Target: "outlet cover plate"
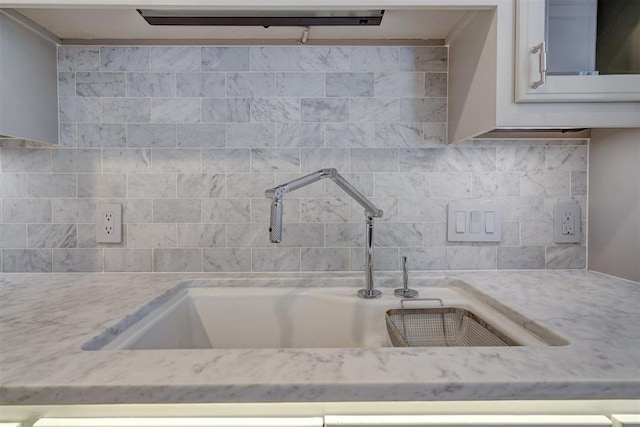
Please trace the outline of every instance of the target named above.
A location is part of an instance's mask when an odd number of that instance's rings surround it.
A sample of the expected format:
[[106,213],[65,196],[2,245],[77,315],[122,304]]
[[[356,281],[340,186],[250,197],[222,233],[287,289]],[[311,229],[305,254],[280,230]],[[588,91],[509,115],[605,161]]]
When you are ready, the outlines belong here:
[[[122,204],[97,204],[96,209],[96,243],[118,243],[122,242]],[[107,222],[105,215],[110,213],[110,218],[108,221],[109,231],[106,230]]]
[[[578,203],[559,203],[555,205],[554,214],[554,241],[557,243],[581,243],[581,211]],[[573,229],[573,234],[566,234],[562,232],[566,227],[567,218],[571,218],[570,222]]]

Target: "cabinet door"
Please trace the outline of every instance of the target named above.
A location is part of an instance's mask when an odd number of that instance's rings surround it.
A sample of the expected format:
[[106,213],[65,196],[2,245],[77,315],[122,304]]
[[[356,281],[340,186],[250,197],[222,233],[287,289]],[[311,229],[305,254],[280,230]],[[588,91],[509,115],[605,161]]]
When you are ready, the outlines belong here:
[[[516,11],[516,62],[515,66],[516,102],[605,102],[640,101],[640,74],[597,74],[596,57],[596,47],[598,0],[518,0]],[[628,37],[635,38],[634,32]],[[636,20],[635,14],[631,19]]]

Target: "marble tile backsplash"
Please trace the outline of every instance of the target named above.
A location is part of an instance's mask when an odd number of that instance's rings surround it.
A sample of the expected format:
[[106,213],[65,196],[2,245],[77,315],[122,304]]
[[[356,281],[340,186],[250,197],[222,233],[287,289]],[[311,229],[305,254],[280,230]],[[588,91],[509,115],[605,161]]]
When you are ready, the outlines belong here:
[[[411,270],[585,268],[586,238],[578,245],[556,245],[553,241],[553,209],[556,202],[577,201],[586,214],[588,140],[476,140],[446,146],[447,49],[443,47],[162,47],[62,46],[58,50],[60,146],[55,148],[12,146],[0,148],[1,256],[2,272],[78,272],[155,271],[159,272],[336,271],[364,269],[364,225],[362,208],[330,182],[320,182],[287,195],[283,243],[277,246],[268,242],[269,201],[263,196],[264,189],[325,167],[334,167],[386,213],[376,224],[376,267],[380,270],[398,270],[401,256],[408,256]],[[446,214],[448,201],[473,198],[494,200],[503,208],[501,243],[451,243],[446,240]],[[95,205],[102,202],[123,204],[123,243],[102,245],[95,242]]]

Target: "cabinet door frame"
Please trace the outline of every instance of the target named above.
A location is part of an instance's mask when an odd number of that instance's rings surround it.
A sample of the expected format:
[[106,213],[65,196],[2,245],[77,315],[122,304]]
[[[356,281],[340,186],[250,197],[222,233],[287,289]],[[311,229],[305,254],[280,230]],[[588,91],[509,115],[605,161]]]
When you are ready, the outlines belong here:
[[531,50],[545,40],[545,0],[517,0],[515,15],[516,48],[515,57],[515,102],[519,103],[536,102],[615,102],[640,101],[640,74],[632,75],[602,75],[590,76],[568,75],[546,75],[546,82],[535,88],[530,85],[540,79],[538,52],[532,54]]

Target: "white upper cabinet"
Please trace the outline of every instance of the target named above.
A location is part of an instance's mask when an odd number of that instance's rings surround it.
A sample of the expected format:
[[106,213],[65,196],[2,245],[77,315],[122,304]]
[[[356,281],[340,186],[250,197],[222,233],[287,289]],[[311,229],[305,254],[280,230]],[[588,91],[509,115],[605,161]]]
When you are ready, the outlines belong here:
[[640,101],[640,2],[632,2],[625,0],[602,1],[594,0],[518,0],[516,10],[516,102],[597,102]]

